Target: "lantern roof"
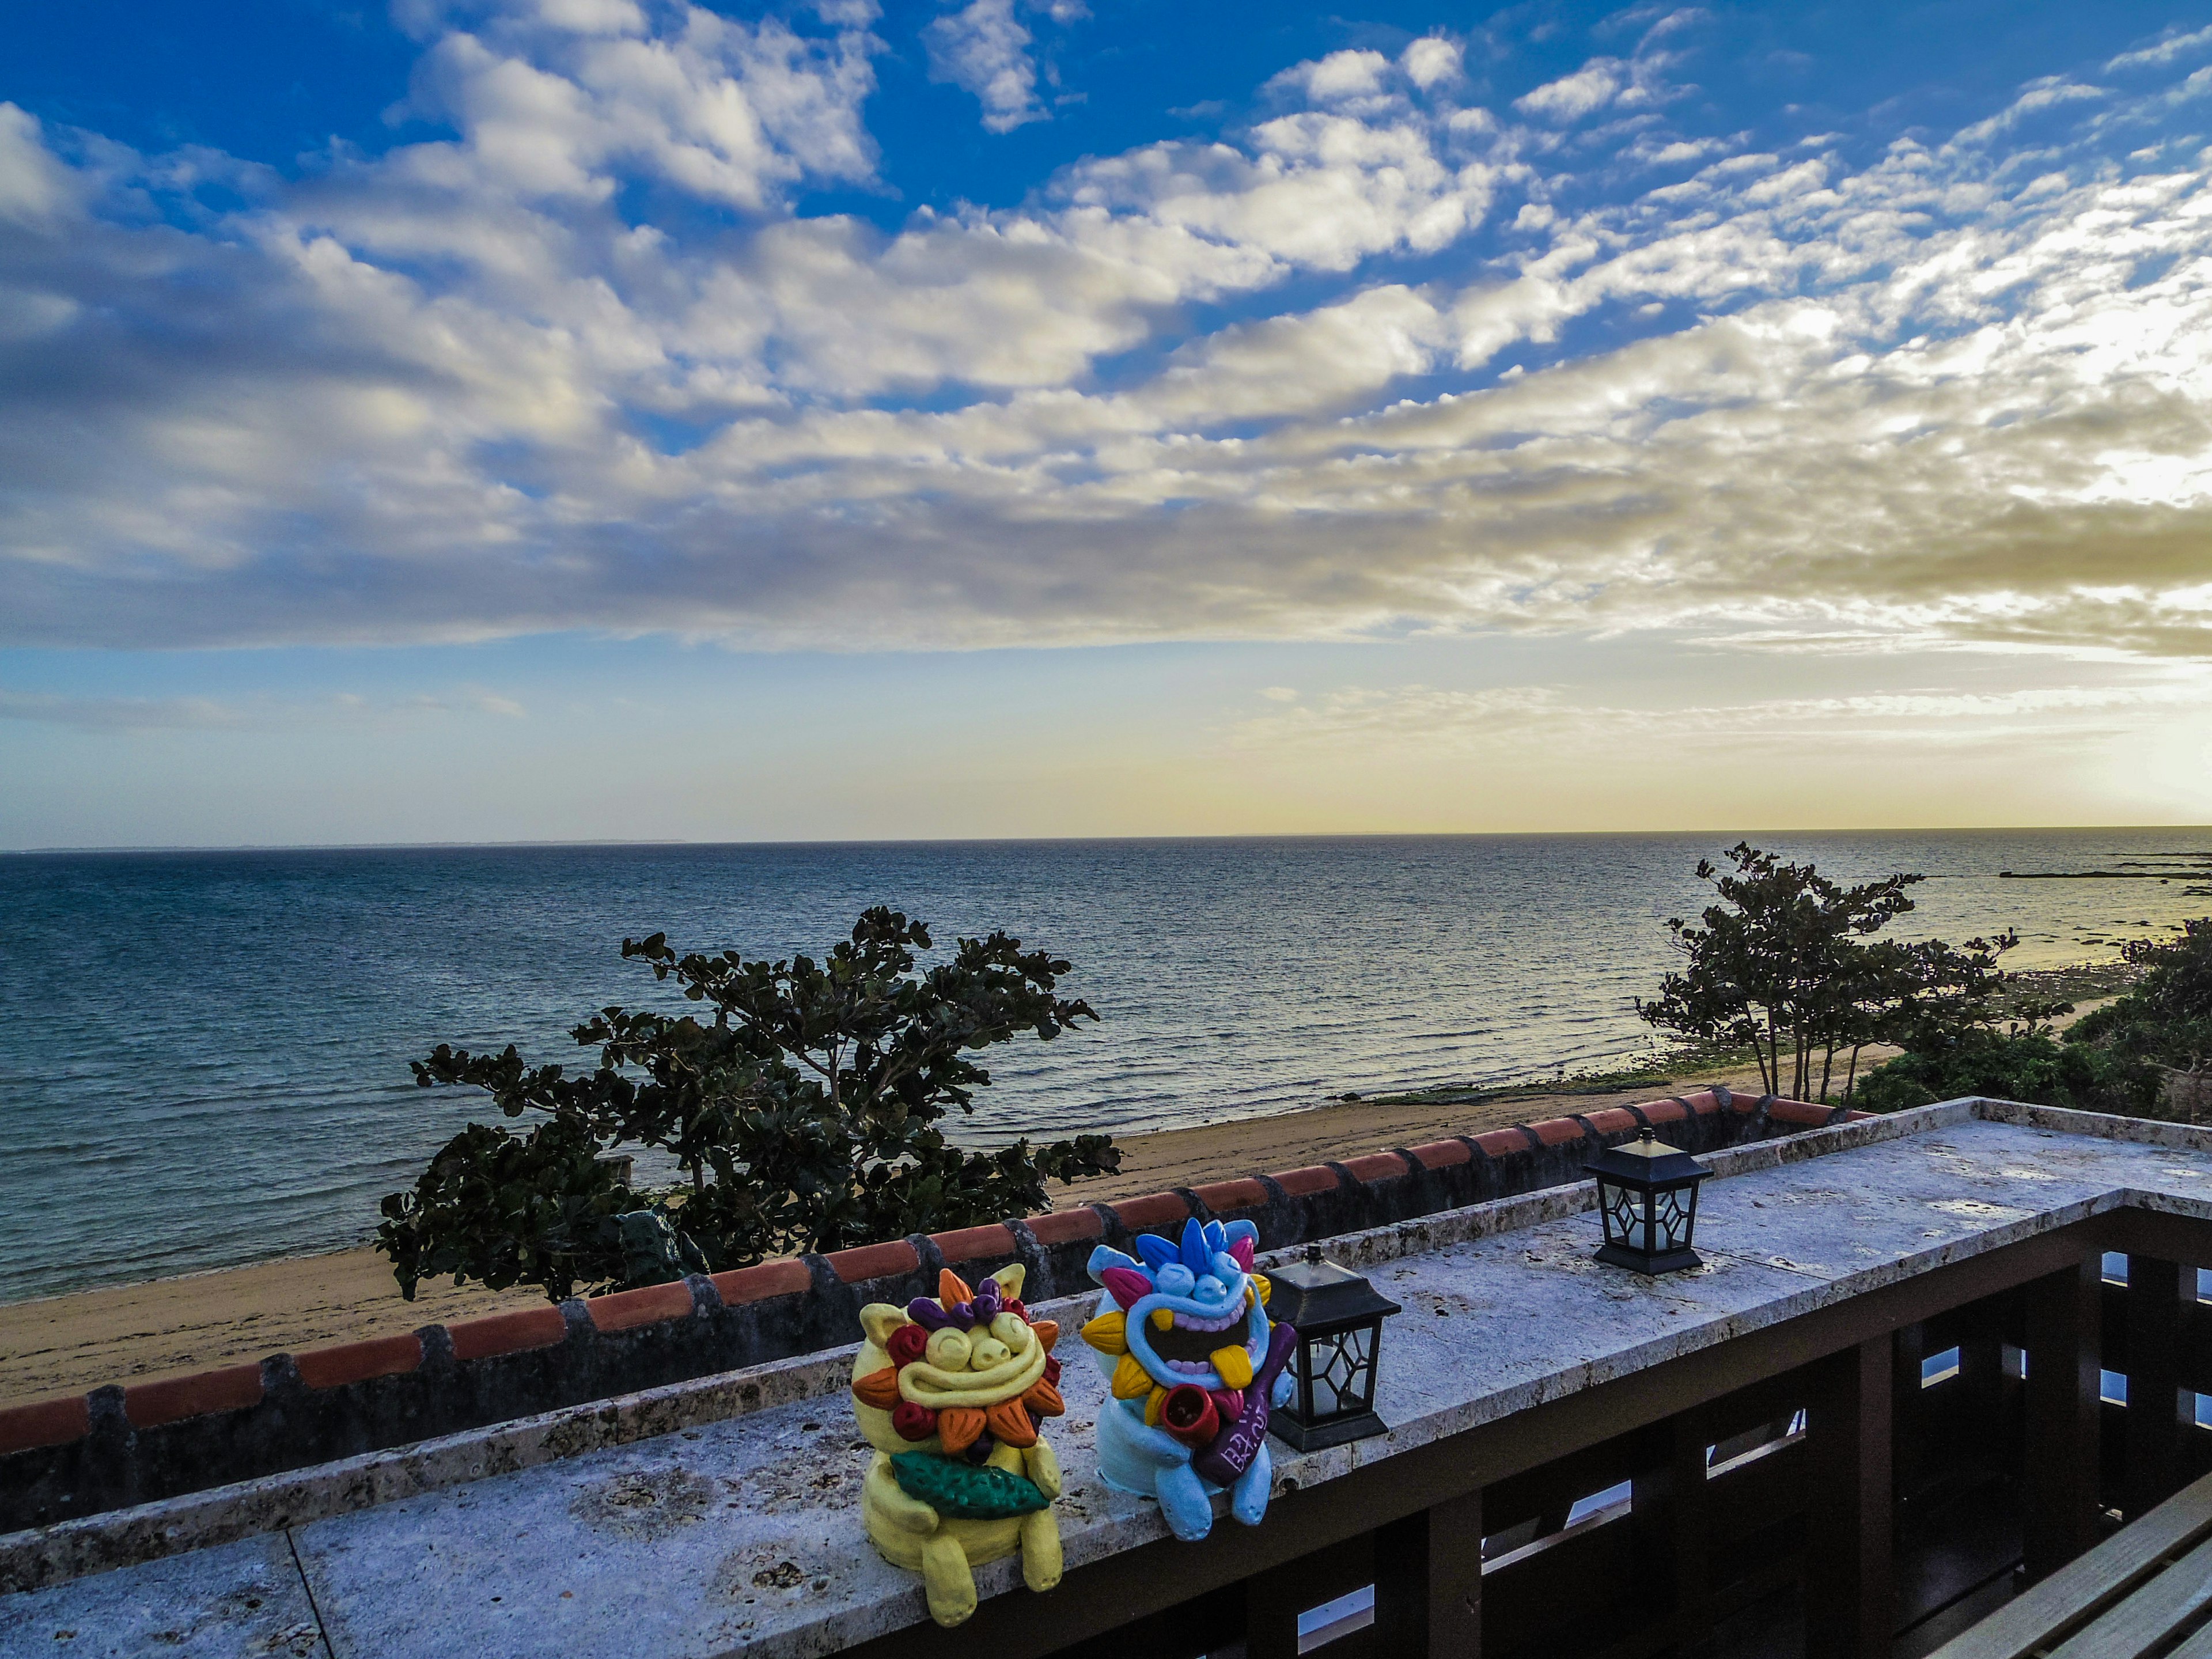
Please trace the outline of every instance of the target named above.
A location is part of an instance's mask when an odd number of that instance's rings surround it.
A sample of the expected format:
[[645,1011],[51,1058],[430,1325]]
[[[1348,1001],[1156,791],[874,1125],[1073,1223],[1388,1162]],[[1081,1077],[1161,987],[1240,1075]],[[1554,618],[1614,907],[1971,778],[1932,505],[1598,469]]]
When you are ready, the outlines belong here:
[[1291,1325],[1303,1334],[1318,1334],[1400,1313],[1400,1306],[1378,1294],[1364,1278],[1323,1257],[1318,1243],[1307,1246],[1304,1261],[1265,1270],[1273,1286],[1267,1310],[1271,1319]]
[[1701,1179],[1710,1173],[1689,1152],[1658,1139],[1650,1128],[1640,1130],[1638,1139],[1605,1150],[1585,1165],[1586,1173],[1646,1187],[1669,1185]]

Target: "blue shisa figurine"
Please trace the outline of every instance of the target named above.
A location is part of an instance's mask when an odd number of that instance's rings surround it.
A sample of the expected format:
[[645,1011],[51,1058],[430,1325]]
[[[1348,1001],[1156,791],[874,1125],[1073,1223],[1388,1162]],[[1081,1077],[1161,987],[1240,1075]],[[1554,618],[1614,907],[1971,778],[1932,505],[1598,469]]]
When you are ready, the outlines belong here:
[[1297,1340],[1291,1327],[1271,1324],[1266,1311],[1271,1285],[1252,1270],[1258,1230],[1249,1221],[1202,1223],[1191,1218],[1179,1243],[1152,1234],[1136,1237],[1137,1259],[1102,1244],[1089,1259],[1089,1272],[1104,1287],[1095,1316],[1082,1328],[1081,1336],[1097,1353],[1112,1398],[1097,1425],[1101,1476],[1116,1489],[1158,1499],[1173,1535],[1188,1542],[1205,1539],[1212,1526],[1212,1494],[1227,1490],[1233,1516],[1246,1525],[1257,1524],[1265,1514],[1273,1474],[1267,1432],[1271,1409],[1287,1402],[1293,1382],[1283,1369]]

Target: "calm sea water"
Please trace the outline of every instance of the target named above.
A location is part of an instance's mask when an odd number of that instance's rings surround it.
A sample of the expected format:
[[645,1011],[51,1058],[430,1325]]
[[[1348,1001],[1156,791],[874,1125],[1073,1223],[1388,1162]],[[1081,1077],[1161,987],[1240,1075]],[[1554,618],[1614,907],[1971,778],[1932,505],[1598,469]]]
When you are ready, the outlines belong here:
[[[1394,1085],[1504,1080],[1635,1054],[1647,1040],[1629,1005],[1669,963],[1662,920],[1699,903],[1692,866],[1735,837],[1675,835],[855,845],[591,847],[25,855],[0,862],[0,1300],[219,1267],[358,1242],[373,1231],[378,1197],[406,1183],[460,1122],[488,1115],[482,1097],[414,1087],[406,1064],[441,1041],[574,1061],[567,1026],[605,1002],[656,1000],[650,973],[618,957],[619,939],[665,928],[677,945],[775,955],[826,947],[871,902],[899,905],[949,937],[1001,925],[1074,960],[1069,990],[1097,1006],[1103,1023],[1048,1045],[1024,1041],[990,1057],[998,1082],[960,1133],[973,1142],[1096,1129],[1127,1133],[1266,1114]],[[2212,908],[2175,881],[1999,881],[1999,870],[2075,870],[2212,847],[2212,830],[1764,836],[1761,842],[1853,879],[1905,868],[1929,874],[1909,929],[1955,939],[2014,926],[2027,968],[2111,957],[2118,940]]]

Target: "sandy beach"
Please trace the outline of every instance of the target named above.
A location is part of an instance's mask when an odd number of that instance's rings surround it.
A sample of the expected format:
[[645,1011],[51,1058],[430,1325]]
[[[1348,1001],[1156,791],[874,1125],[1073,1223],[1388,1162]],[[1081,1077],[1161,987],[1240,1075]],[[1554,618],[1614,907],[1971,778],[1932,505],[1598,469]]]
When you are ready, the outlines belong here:
[[[342,1340],[392,1333],[542,1300],[536,1290],[499,1291],[426,1284],[412,1304],[401,1298],[386,1260],[366,1247],[216,1272],[0,1305],[0,1406],[117,1383],[141,1382]],[[1757,1071],[1747,1067],[1623,1094],[1531,1094],[1475,1104],[1387,1105],[1361,1102],[1127,1138],[1121,1172],[1056,1192],[1055,1207],[1121,1198],[1259,1171],[1274,1170],[1678,1091],[1716,1080],[1756,1092]]]

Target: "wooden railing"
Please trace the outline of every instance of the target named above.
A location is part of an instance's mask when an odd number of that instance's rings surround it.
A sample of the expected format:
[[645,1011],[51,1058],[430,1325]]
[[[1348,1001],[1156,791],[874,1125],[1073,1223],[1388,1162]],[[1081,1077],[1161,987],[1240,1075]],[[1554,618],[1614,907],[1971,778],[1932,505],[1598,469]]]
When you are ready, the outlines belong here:
[[860,1650],[872,1659],[946,1654],[1102,1659],[1480,1655],[1494,1659],[1626,1659],[1679,1650],[1725,1630],[1737,1651],[1759,1652],[1762,1631],[1810,1659],[1921,1655],[2212,1467],[2212,1435],[2195,1427],[2196,1395],[2212,1395],[2212,1310],[2197,1301],[2197,1267],[2212,1267],[2212,1224],[2130,1208],[1933,1271],[1487,1425],[1306,1492],[1283,1493],[1260,1528],[1221,1528],[1201,1546],[1161,1542],[1073,1572],[1050,1598],[995,1597],[960,1630],[910,1629]]

